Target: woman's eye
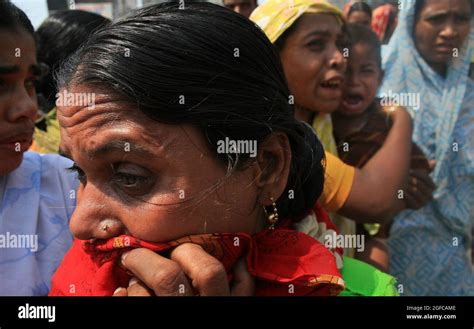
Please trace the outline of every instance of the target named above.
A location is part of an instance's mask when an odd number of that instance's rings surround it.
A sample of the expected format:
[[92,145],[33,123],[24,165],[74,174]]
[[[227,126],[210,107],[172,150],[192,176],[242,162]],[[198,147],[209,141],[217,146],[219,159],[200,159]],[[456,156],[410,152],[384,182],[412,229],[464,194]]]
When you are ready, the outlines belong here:
[[146,180],[146,177],[138,176],[126,173],[120,173],[120,172],[114,174],[114,178],[115,182],[126,188],[134,188],[139,186],[139,184]]
[[77,174],[77,177],[80,182],[85,185],[87,181],[87,179],[86,175],[83,170],[79,167],[78,167],[76,163],[75,163],[70,167],[66,169]]
[[36,87],[38,80],[35,78],[31,78],[25,81],[25,86],[27,89],[36,88]]
[[324,47],[324,42],[321,40],[313,40],[307,44],[307,48],[308,47],[315,50],[322,50]]
[[430,22],[433,24],[437,25],[445,23],[444,22],[446,17],[444,15],[440,15],[440,16],[429,17],[428,20]]
[[455,18],[455,22],[459,24],[460,23],[466,23],[470,22],[470,17],[468,16],[456,16]]
[[137,196],[144,195],[149,193],[154,184],[151,173],[146,169],[140,166],[134,164],[128,163],[121,163],[113,166],[114,170],[112,181],[116,187],[124,192],[129,195]]
[[8,86],[6,82],[4,80],[0,79],[0,92],[6,92],[8,90]]

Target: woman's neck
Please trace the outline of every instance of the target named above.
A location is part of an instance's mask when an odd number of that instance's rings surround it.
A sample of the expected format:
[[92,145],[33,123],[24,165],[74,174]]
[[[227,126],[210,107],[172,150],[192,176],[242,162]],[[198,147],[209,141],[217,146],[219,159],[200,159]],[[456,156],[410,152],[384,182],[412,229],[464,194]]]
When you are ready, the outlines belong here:
[[442,63],[428,63],[431,68],[442,77],[445,78],[447,73],[447,65]]

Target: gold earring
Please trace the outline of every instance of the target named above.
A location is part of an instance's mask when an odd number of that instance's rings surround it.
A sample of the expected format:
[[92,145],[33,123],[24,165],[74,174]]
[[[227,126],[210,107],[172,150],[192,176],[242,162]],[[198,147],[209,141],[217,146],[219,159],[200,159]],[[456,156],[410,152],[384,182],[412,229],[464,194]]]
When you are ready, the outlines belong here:
[[272,230],[275,228],[275,225],[278,221],[278,212],[276,204],[272,196],[270,199],[272,202],[273,211],[270,215],[267,211],[265,207],[263,207],[264,209],[264,211],[267,216],[267,220],[270,224],[269,229]]

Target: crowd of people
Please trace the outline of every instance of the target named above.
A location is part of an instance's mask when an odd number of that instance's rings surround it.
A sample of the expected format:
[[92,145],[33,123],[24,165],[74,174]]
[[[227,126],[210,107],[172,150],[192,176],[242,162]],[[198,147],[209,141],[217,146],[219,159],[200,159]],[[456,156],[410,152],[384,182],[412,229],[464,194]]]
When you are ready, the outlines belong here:
[[473,250],[474,212],[474,87],[472,71],[474,33],[472,0],[405,0],[398,6],[388,3],[372,8],[363,1],[349,1],[342,11],[329,0],[266,0],[259,5],[255,0],[224,0],[222,6],[204,2],[172,1],[145,7],[113,20],[77,9],[54,12],[36,31],[25,13],[8,1],[0,0],[0,295],[103,296],[207,296],[211,295],[322,296],[470,296],[474,295]]

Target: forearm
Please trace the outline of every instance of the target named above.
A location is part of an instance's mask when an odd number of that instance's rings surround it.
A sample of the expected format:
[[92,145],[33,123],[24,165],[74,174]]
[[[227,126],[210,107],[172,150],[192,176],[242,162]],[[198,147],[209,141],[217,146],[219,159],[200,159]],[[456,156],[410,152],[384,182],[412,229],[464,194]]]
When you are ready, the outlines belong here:
[[340,211],[340,213],[346,216],[357,219],[362,222],[383,222],[393,216],[405,207],[401,193],[402,188],[407,180],[410,162],[412,131],[412,123],[407,111],[401,110],[404,112],[397,116],[384,144],[381,148],[367,163],[363,168],[356,170],[353,186],[349,195],[348,199]]

